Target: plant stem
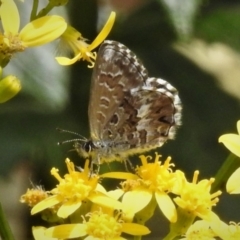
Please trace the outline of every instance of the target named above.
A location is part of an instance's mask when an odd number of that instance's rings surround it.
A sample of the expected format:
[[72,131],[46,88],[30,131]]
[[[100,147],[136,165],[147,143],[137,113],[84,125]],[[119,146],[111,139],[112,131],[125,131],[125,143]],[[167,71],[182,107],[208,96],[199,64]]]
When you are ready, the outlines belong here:
[[0,235],[2,240],[13,240],[15,239],[13,235],[7,220],[4,215],[1,203],[0,204]]

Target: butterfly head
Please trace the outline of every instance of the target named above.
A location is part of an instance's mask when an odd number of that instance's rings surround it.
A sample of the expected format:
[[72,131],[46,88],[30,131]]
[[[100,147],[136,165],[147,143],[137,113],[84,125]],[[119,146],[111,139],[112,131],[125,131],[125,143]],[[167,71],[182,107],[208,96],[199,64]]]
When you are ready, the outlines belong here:
[[93,140],[88,140],[86,141],[77,141],[74,143],[74,147],[78,154],[83,157],[86,158],[90,156],[92,151],[93,151],[95,147],[92,141]]

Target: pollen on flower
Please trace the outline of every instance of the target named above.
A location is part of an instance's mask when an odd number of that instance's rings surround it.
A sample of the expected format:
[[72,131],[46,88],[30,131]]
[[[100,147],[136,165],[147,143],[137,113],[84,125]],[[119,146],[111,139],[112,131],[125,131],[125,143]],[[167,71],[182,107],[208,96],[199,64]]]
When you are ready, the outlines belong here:
[[[52,208],[56,205],[57,216],[61,218],[66,218],[72,214],[76,211],[82,206],[83,202],[89,200],[93,203],[95,201],[103,205],[106,205],[106,201],[110,198],[102,196],[101,192],[106,190],[98,183],[99,177],[98,175],[89,175],[89,161],[86,161],[84,168],[80,171],[76,171],[73,163],[68,159],[66,161],[68,171],[69,172],[62,177],[58,174],[58,169],[54,168],[51,171],[52,175],[59,181],[55,188],[49,191],[51,195],[46,199],[40,202],[31,209],[31,214],[35,214],[42,211],[46,209]],[[110,201],[113,205],[113,201],[108,200],[107,205]],[[115,203],[118,201],[114,201],[114,205]],[[101,191],[98,190],[101,189]]]
[[22,203],[26,203],[29,207],[33,207],[34,206],[41,201],[47,198],[48,197],[48,193],[47,192],[43,190],[41,186],[40,186],[33,189],[27,189],[27,192],[23,195],[21,196],[20,201]]
[[119,222],[118,217],[114,217],[102,212],[103,211],[99,210],[88,214],[89,218],[89,220],[88,221],[84,220],[84,222],[87,226],[87,228],[86,232],[87,232],[89,236],[100,239],[113,239],[120,236],[122,231],[122,224],[123,223]]
[[126,191],[130,191],[140,186],[140,182],[136,180],[129,179],[120,183],[121,186],[123,191],[128,192]]
[[25,50],[25,46],[22,43],[18,35],[13,35],[10,33],[7,35],[2,35],[0,32],[0,65],[3,67],[5,67],[12,57],[14,53],[21,52]]
[[182,187],[179,193],[179,197],[176,197],[174,200],[179,207],[186,210],[193,214],[193,215],[198,216],[201,218],[208,218],[210,213],[213,206],[216,206],[217,202],[219,201],[218,196],[221,195],[221,191],[218,191],[212,194],[210,193],[212,182],[213,184],[214,180],[212,177],[210,180],[206,180],[206,179],[198,182],[198,179],[199,171],[195,171],[193,178],[193,180],[191,183],[186,181],[182,185]]
[[156,156],[154,162],[148,162],[147,160],[149,156],[147,156],[141,155],[140,158],[142,162],[142,166],[138,166],[136,170],[137,175],[140,176],[141,180],[139,180],[143,186],[147,187],[149,190],[153,191],[157,191],[168,192],[172,190],[174,183],[176,179],[175,175],[173,172],[171,167],[175,167],[173,163],[170,163],[171,159],[169,156],[163,164],[159,160],[161,156],[155,152]]
[[93,176],[89,177],[88,173],[89,169],[87,168],[85,163],[85,167],[83,172],[81,172],[75,171],[73,163],[68,159],[67,158],[66,162],[69,173],[64,176],[64,178],[60,177],[56,168],[51,169],[51,173],[59,182],[59,183],[51,192],[52,194],[56,194],[59,198],[66,199],[74,199],[78,201],[80,200],[80,201],[88,197],[89,193],[94,189],[95,189],[98,181],[98,177],[97,176]]

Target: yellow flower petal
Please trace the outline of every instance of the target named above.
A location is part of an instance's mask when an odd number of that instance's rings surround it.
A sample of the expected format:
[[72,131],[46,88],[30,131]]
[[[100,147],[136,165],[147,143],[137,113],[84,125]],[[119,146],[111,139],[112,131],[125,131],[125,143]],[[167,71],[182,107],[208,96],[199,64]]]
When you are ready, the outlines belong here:
[[116,14],[115,12],[111,12],[111,13],[108,20],[101,31],[95,39],[90,45],[89,47],[89,51],[91,51],[97,47],[97,46],[103,42],[103,41],[108,35],[111,30],[115,20]]
[[148,191],[144,190],[134,190],[132,191],[126,192],[124,196],[123,197],[122,201],[132,213],[136,213],[143,209],[151,200],[152,196],[152,193]]
[[69,201],[65,203],[59,208],[59,209],[57,213],[58,217],[65,218],[66,218],[76,211],[81,205],[83,203],[80,201],[72,202],[74,201]]
[[108,178],[123,179],[131,179],[135,180],[138,179],[138,176],[135,174],[130,173],[126,172],[106,172],[108,173],[101,174],[100,177],[103,178]]
[[100,192],[104,194],[108,193],[107,192],[105,188],[100,184],[98,183],[96,187],[96,191]]
[[49,228],[46,230],[45,235],[50,237],[54,237],[58,239],[65,239],[81,237],[86,235],[86,228],[87,226],[83,224],[63,224],[65,225],[61,225]]
[[109,208],[117,209],[121,209],[123,208],[122,203],[116,200],[106,196],[96,194],[92,194],[87,198],[94,203],[99,205],[108,207]]
[[27,24],[20,32],[20,37],[22,41],[25,45],[29,47],[42,45],[44,44],[52,41],[59,37],[65,30],[67,26],[66,22],[65,22],[64,18],[63,18],[59,16],[47,16],[40,18],[33,21]]
[[155,194],[156,200],[158,204],[159,207],[163,213],[168,219],[171,222],[175,222],[177,221],[177,217],[176,208],[173,202],[169,196],[165,193],[161,192],[156,192]]
[[60,202],[56,195],[49,197],[40,202],[32,208],[31,213],[33,215],[39,212],[55,205],[59,203]]
[[79,52],[75,57],[70,59],[71,58],[63,57],[57,57],[55,58],[59,64],[65,66],[73,64],[77,61],[78,61],[79,58],[81,54]]
[[57,238],[54,238],[45,236],[45,232],[46,228],[44,227],[39,226],[37,227],[32,227],[32,232],[35,240],[57,240]]
[[125,233],[137,236],[140,236],[148,234],[151,232],[147,227],[139,224],[133,223],[123,223],[122,226],[123,226],[123,230],[121,230]]
[[20,23],[20,19],[18,10],[16,5],[13,0],[2,0],[1,2],[0,11],[0,15],[4,31],[6,34],[10,33],[14,35],[18,33]]
[[118,189],[114,190],[107,192],[107,195],[112,198],[117,200],[118,199],[124,194],[124,191],[121,189]]
[[237,129],[239,136],[240,134],[240,119],[237,123]]
[[240,135],[234,134],[225,134],[219,137],[219,142],[221,142],[233,153],[239,157],[240,157]]
[[229,178],[226,185],[227,192],[231,194],[239,194],[240,192],[240,168],[238,168]]

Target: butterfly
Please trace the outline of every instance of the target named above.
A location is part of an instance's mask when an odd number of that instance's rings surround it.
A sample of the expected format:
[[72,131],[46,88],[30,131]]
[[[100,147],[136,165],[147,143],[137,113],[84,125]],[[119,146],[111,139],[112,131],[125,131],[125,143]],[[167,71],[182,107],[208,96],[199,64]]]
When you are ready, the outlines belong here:
[[148,77],[148,72],[134,53],[121,43],[107,40],[103,42],[98,52],[92,76],[91,83],[90,101],[88,111],[90,130],[90,139],[80,139],[75,142],[74,146],[78,154],[86,158],[90,158],[93,164],[99,165],[104,162],[119,161],[125,161],[131,155],[145,152],[161,146],[169,139],[174,138],[176,128],[180,125],[181,115],[181,102],[176,89],[171,84],[164,80],[159,78]]

